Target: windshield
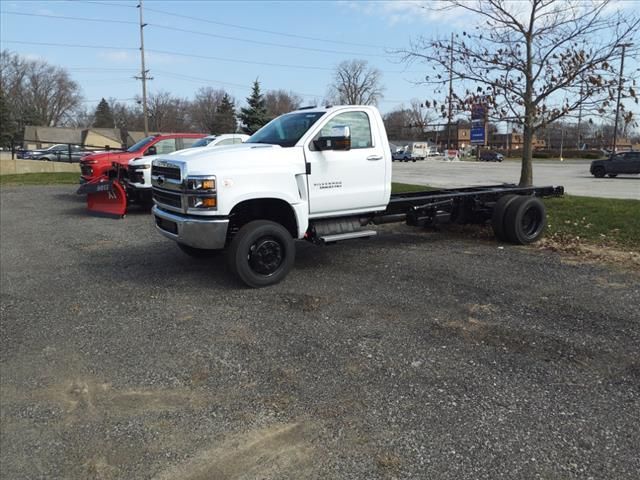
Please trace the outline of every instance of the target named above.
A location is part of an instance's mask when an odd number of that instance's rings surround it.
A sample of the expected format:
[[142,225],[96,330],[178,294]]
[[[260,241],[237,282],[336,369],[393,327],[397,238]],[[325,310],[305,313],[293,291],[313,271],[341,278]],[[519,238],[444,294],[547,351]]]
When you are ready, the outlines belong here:
[[245,143],[259,143],[279,145],[283,147],[293,147],[298,141],[309,129],[325,112],[302,112],[287,114],[279,117],[273,120],[259,130],[248,139]]
[[206,146],[216,138],[215,136],[210,136],[212,137],[205,137],[200,139],[194,143],[188,148],[193,148],[202,147]]
[[133,145],[127,149],[127,152],[135,152],[143,148],[144,147],[153,140],[155,139],[155,136],[150,136],[141,140]]

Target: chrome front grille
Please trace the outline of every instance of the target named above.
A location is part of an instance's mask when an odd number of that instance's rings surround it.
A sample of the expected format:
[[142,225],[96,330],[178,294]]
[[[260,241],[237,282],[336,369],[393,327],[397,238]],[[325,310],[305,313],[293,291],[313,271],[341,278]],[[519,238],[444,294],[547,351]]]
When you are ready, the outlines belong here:
[[160,205],[168,206],[179,209],[182,209],[182,196],[180,193],[176,193],[164,190],[161,190],[157,188],[153,188],[153,197],[154,201]]
[[181,171],[179,167],[167,166],[159,166],[154,164],[152,167],[152,176],[161,176],[167,179],[176,180],[181,181]]

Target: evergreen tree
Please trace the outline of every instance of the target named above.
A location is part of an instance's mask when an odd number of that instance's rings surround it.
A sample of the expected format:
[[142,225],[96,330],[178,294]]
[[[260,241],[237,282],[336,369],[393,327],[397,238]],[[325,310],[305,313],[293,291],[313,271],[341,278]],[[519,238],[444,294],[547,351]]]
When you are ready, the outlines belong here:
[[114,128],[114,116],[110,106],[106,100],[103,97],[96,108],[94,123],[93,121],[93,127],[100,128]]
[[230,96],[226,93],[225,93],[217,110],[216,121],[218,133],[235,133],[237,129],[237,125],[234,104]]
[[251,95],[247,98],[248,108],[242,108],[239,117],[243,125],[243,131],[250,135],[254,133],[260,128],[267,123],[268,119],[264,97],[260,91],[260,85],[257,78],[254,82]]

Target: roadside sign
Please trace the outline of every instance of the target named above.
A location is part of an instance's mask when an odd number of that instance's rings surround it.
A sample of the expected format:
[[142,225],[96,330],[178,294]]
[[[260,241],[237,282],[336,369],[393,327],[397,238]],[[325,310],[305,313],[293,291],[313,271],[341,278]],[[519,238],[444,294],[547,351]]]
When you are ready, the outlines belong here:
[[472,124],[470,132],[470,143],[476,145],[480,144],[481,145],[485,145],[486,136],[485,134],[486,132],[484,124]]
[[470,143],[473,145],[486,145],[486,131],[487,109],[487,104],[477,103],[472,105],[471,118]]

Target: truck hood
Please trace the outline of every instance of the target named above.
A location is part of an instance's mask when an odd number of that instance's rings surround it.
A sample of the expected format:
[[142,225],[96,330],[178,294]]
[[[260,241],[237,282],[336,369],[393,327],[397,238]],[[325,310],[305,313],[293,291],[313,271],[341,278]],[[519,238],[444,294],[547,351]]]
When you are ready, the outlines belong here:
[[125,152],[116,151],[112,152],[107,152],[90,154],[82,158],[82,162],[89,161],[107,162],[118,161],[124,161],[136,156],[139,156],[140,154],[129,152]]
[[246,173],[251,170],[254,174],[280,167],[284,167],[297,173],[304,173],[304,158],[300,147],[283,148],[278,145],[251,143],[209,148],[183,150],[174,154],[156,156],[157,160],[183,164],[188,175],[232,175],[236,173]]

